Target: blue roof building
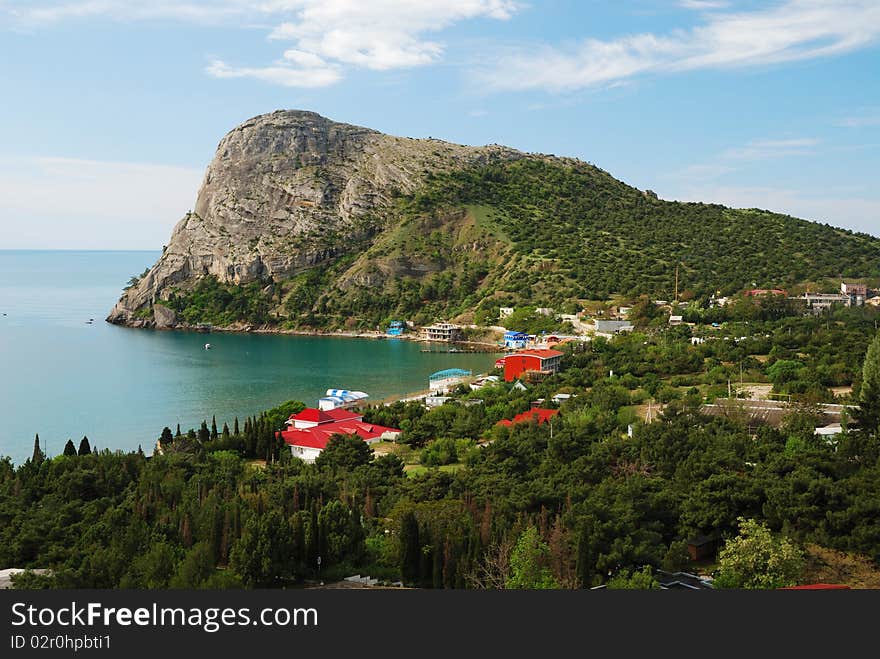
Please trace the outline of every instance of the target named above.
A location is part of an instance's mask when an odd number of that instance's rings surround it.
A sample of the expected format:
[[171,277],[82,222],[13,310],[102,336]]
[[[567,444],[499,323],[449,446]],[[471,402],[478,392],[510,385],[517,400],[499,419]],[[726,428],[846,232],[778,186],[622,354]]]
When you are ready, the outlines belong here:
[[506,331],[504,335],[504,346],[507,348],[518,349],[525,348],[529,342],[530,336],[526,333],[514,331]]

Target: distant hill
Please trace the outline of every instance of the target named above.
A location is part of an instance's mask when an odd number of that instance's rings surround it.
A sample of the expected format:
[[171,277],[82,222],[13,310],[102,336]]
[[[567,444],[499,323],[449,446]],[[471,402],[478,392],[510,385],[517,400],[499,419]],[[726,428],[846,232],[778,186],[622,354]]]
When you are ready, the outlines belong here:
[[205,176],[195,208],[180,221],[157,264],[125,292],[107,320],[134,326],[174,327],[202,322],[297,327],[372,327],[394,316],[423,322],[489,311],[500,305],[572,306],[578,299],[602,299],[610,295],[672,297],[677,264],[680,290],[693,295],[728,294],[750,287],[784,287],[828,277],[880,277],[880,239],[761,210],[738,210],[712,204],[667,202],[622,183],[595,166],[573,159],[524,153],[501,146],[469,147],[439,141],[402,138],[335,122],[310,112],[280,111],[249,120],[224,137]]

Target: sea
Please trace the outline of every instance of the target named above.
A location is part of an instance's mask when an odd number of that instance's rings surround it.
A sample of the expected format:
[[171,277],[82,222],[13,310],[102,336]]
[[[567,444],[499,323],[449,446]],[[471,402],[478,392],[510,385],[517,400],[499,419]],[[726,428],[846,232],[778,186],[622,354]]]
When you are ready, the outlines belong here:
[[86,435],[94,448],[129,451],[141,447],[149,455],[163,427],[190,429],[215,416],[219,428],[279,404],[292,398],[313,406],[329,387],[367,391],[372,402],[427,389],[429,374],[448,368],[464,368],[480,374],[493,366],[495,355],[488,353],[423,352],[426,343],[397,339],[373,339],[211,332],[156,331],[118,327],[104,321],[131,276],[140,274],[160,256],[155,251],[0,251],[0,454],[19,465],[32,455],[36,433],[47,455],[60,455],[68,438],[77,444]]

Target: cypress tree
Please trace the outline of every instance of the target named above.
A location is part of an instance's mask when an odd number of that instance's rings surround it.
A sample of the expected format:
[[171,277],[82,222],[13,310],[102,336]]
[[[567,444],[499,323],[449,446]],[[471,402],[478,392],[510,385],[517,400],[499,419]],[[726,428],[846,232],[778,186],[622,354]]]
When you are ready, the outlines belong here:
[[218,433],[216,421],[216,417],[214,414],[212,417],[212,421],[210,433],[210,437],[213,441],[218,438]]
[[421,551],[418,522],[413,511],[408,511],[401,520],[401,574],[404,582],[412,584],[418,581],[420,573],[420,565]]
[[225,440],[229,440],[230,436],[230,431],[227,423],[223,424],[222,434],[222,438]]
[[63,455],[68,456],[76,456],[77,454],[76,448],[71,439],[68,439],[66,443],[64,448]]
[[421,546],[419,553],[419,585],[424,588],[430,588],[433,581],[433,547],[428,546],[426,551]]
[[32,463],[38,466],[45,460],[45,455],[40,446],[40,441],[38,433],[35,435],[34,448],[32,458]]
[[297,513],[292,516],[291,523],[291,540],[292,544],[291,561],[295,573],[301,572],[302,567],[306,554],[306,545],[303,520],[303,516]]
[[180,425],[178,422],[177,427],[175,437],[178,438],[182,436]]
[[210,432],[208,428],[206,420],[203,421],[198,432],[198,438],[200,442],[204,443],[208,441],[210,437]]
[[79,444],[78,455],[82,456],[83,455],[88,455],[92,453],[92,450],[87,436],[84,436]]
[[233,435],[237,436],[240,434],[239,427],[239,421],[237,417],[237,415],[234,419]]
[[436,540],[432,550],[433,563],[432,570],[432,588],[444,588],[443,577],[443,552],[438,540],[437,542]]
[[577,580],[581,588],[591,588],[595,568],[593,556],[591,549],[590,535],[587,526],[583,525],[579,530],[577,544],[577,560],[576,564]]

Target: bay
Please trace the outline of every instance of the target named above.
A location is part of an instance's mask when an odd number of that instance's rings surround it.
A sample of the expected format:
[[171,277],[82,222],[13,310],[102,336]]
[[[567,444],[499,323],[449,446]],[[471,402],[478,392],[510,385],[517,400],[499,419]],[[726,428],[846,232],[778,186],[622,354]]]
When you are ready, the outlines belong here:
[[373,402],[427,388],[428,375],[444,368],[463,368],[485,373],[496,359],[492,354],[421,353],[424,343],[392,339],[378,340],[330,337],[154,331],[119,327],[103,322],[128,280],[156,261],[159,252],[35,251],[0,251],[0,355],[0,357],[0,456],[9,456],[18,465],[31,455],[36,432],[50,455],[60,454],[68,437],[77,445],[84,435],[98,448],[133,450],[140,446],[149,454],[163,426],[187,430],[216,415],[218,426],[257,413],[292,398],[313,406],[327,388],[346,388],[366,391]]

